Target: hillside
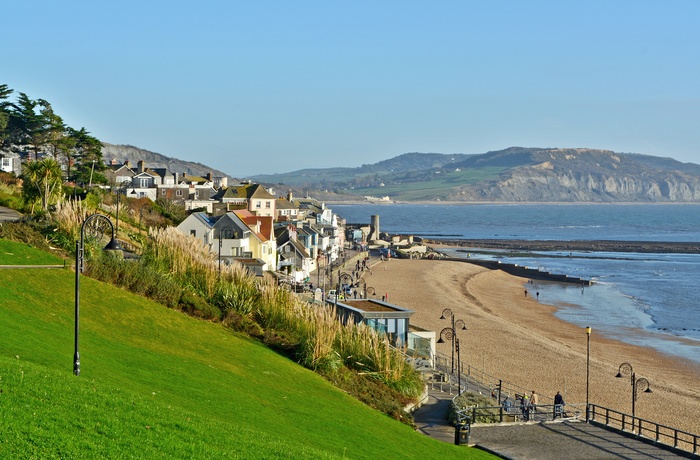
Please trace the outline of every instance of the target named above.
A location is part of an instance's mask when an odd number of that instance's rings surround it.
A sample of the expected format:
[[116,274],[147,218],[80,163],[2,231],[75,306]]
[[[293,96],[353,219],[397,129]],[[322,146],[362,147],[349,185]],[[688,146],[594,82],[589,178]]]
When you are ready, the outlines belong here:
[[328,189],[357,196],[387,196],[394,200],[407,201],[570,202],[700,202],[700,165],[680,162],[672,159],[591,149],[529,148],[513,147],[504,150],[471,155],[453,154],[406,154],[374,164],[353,168],[304,170],[283,174],[252,177],[259,182],[313,189]]
[[0,270],[0,283],[8,287],[0,292],[0,326],[4,332],[0,347],[0,458],[10,458],[360,458],[489,458],[488,454],[442,443],[417,433],[409,427],[367,407],[316,375],[251,339],[229,331],[218,324],[197,320],[117,288],[83,277],[81,289],[81,377],[71,375],[73,347],[73,273],[68,270]]
[[[386,160],[353,168],[304,169],[282,174],[258,175],[249,178],[270,188],[275,195],[282,196],[290,189],[297,196],[309,196],[322,201],[347,201],[361,199],[368,196],[389,198],[396,201],[507,202],[700,202],[700,165],[680,162],[669,158],[592,149],[511,147],[507,149],[479,154],[407,153]],[[115,158],[118,162],[144,160],[150,167],[164,167],[172,171],[201,176],[211,172],[215,175],[227,175],[204,164],[183,161],[131,146],[104,144],[103,155],[105,162]]]
[[154,152],[128,145],[116,145],[102,142],[102,147],[103,160],[106,164],[113,160],[121,164],[128,160],[135,167],[138,161],[143,160],[147,167],[156,168],[165,168],[173,173],[185,173],[189,175],[202,177],[209,173],[221,177],[232,177],[225,173],[200,163],[185,161],[170,157]]

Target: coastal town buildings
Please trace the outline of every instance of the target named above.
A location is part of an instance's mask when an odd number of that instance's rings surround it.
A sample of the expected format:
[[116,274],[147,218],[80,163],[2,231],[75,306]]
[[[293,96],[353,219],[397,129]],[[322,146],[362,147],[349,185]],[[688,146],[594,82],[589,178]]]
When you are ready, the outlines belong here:
[[104,173],[113,189],[130,198],[147,198],[155,202],[161,200],[182,206],[190,214],[177,228],[181,232],[196,238],[209,247],[224,264],[237,260],[256,273],[273,272],[293,283],[300,283],[309,279],[311,273],[340,259],[345,247],[345,231],[338,217],[323,203],[310,198],[295,198],[290,190],[284,197],[277,197],[262,185],[249,182],[229,185],[227,177],[215,177],[210,173],[200,176],[172,172],[164,168],[152,168],[140,160],[134,168],[128,160],[121,163],[112,160]]

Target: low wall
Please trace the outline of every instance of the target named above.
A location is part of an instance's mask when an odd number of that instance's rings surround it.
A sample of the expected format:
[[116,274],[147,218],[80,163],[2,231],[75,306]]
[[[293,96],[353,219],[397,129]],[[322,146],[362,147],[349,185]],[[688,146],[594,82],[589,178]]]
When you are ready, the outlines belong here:
[[589,286],[592,284],[592,281],[576,277],[571,277],[567,275],[555,274],[537,269],[508,263],[503,263],[499,261],[489,260],[454,258],[445,258],[439,260],[446,260],[464,262],[482,266],[489,269],[504,271],[515,276],[536,280],[558,282]]

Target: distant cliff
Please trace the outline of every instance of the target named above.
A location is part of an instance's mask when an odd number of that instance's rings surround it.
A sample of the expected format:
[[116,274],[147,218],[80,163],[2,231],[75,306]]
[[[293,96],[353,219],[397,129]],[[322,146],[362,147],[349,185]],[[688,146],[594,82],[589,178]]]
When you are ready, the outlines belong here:
[[642,158],[638,155],[617,154],[609,151],[581,149],[552,149],[532,153],[527,164],[507,169],[495,179],[474,184],[456,187],[449,196],[455,200],[473,200],[539,202],[700,202],[700,178],[697,165],[688,164],[662,159],[652,162],[652,157]]
[[338,168],[307,170],[269,176],[254,176],[254,180],[265,183],[282,183],[308,189],[323,189],[360,196],[387,196],[396,201],[519,202],[700,202],[700,165],[681,162],[668,158],[591,149],[529,148],[512,147],[507,149],[480,154],[405,154],[371,165],[366,165],[356,168]]

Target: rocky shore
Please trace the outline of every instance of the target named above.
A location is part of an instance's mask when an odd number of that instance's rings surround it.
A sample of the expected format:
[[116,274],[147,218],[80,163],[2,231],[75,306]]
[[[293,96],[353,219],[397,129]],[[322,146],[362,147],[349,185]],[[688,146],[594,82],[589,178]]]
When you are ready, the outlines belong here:
[[568,252],[575,251],[653,253],[677,253],[700,254],[700,242],[670,242],[636,241],[592,240],[572,240],[568,241],[552,240],[518,240],[496,239],[423,239],[424,244],[471,248],[481,248],[499,250],[524,251],[557,251]]

